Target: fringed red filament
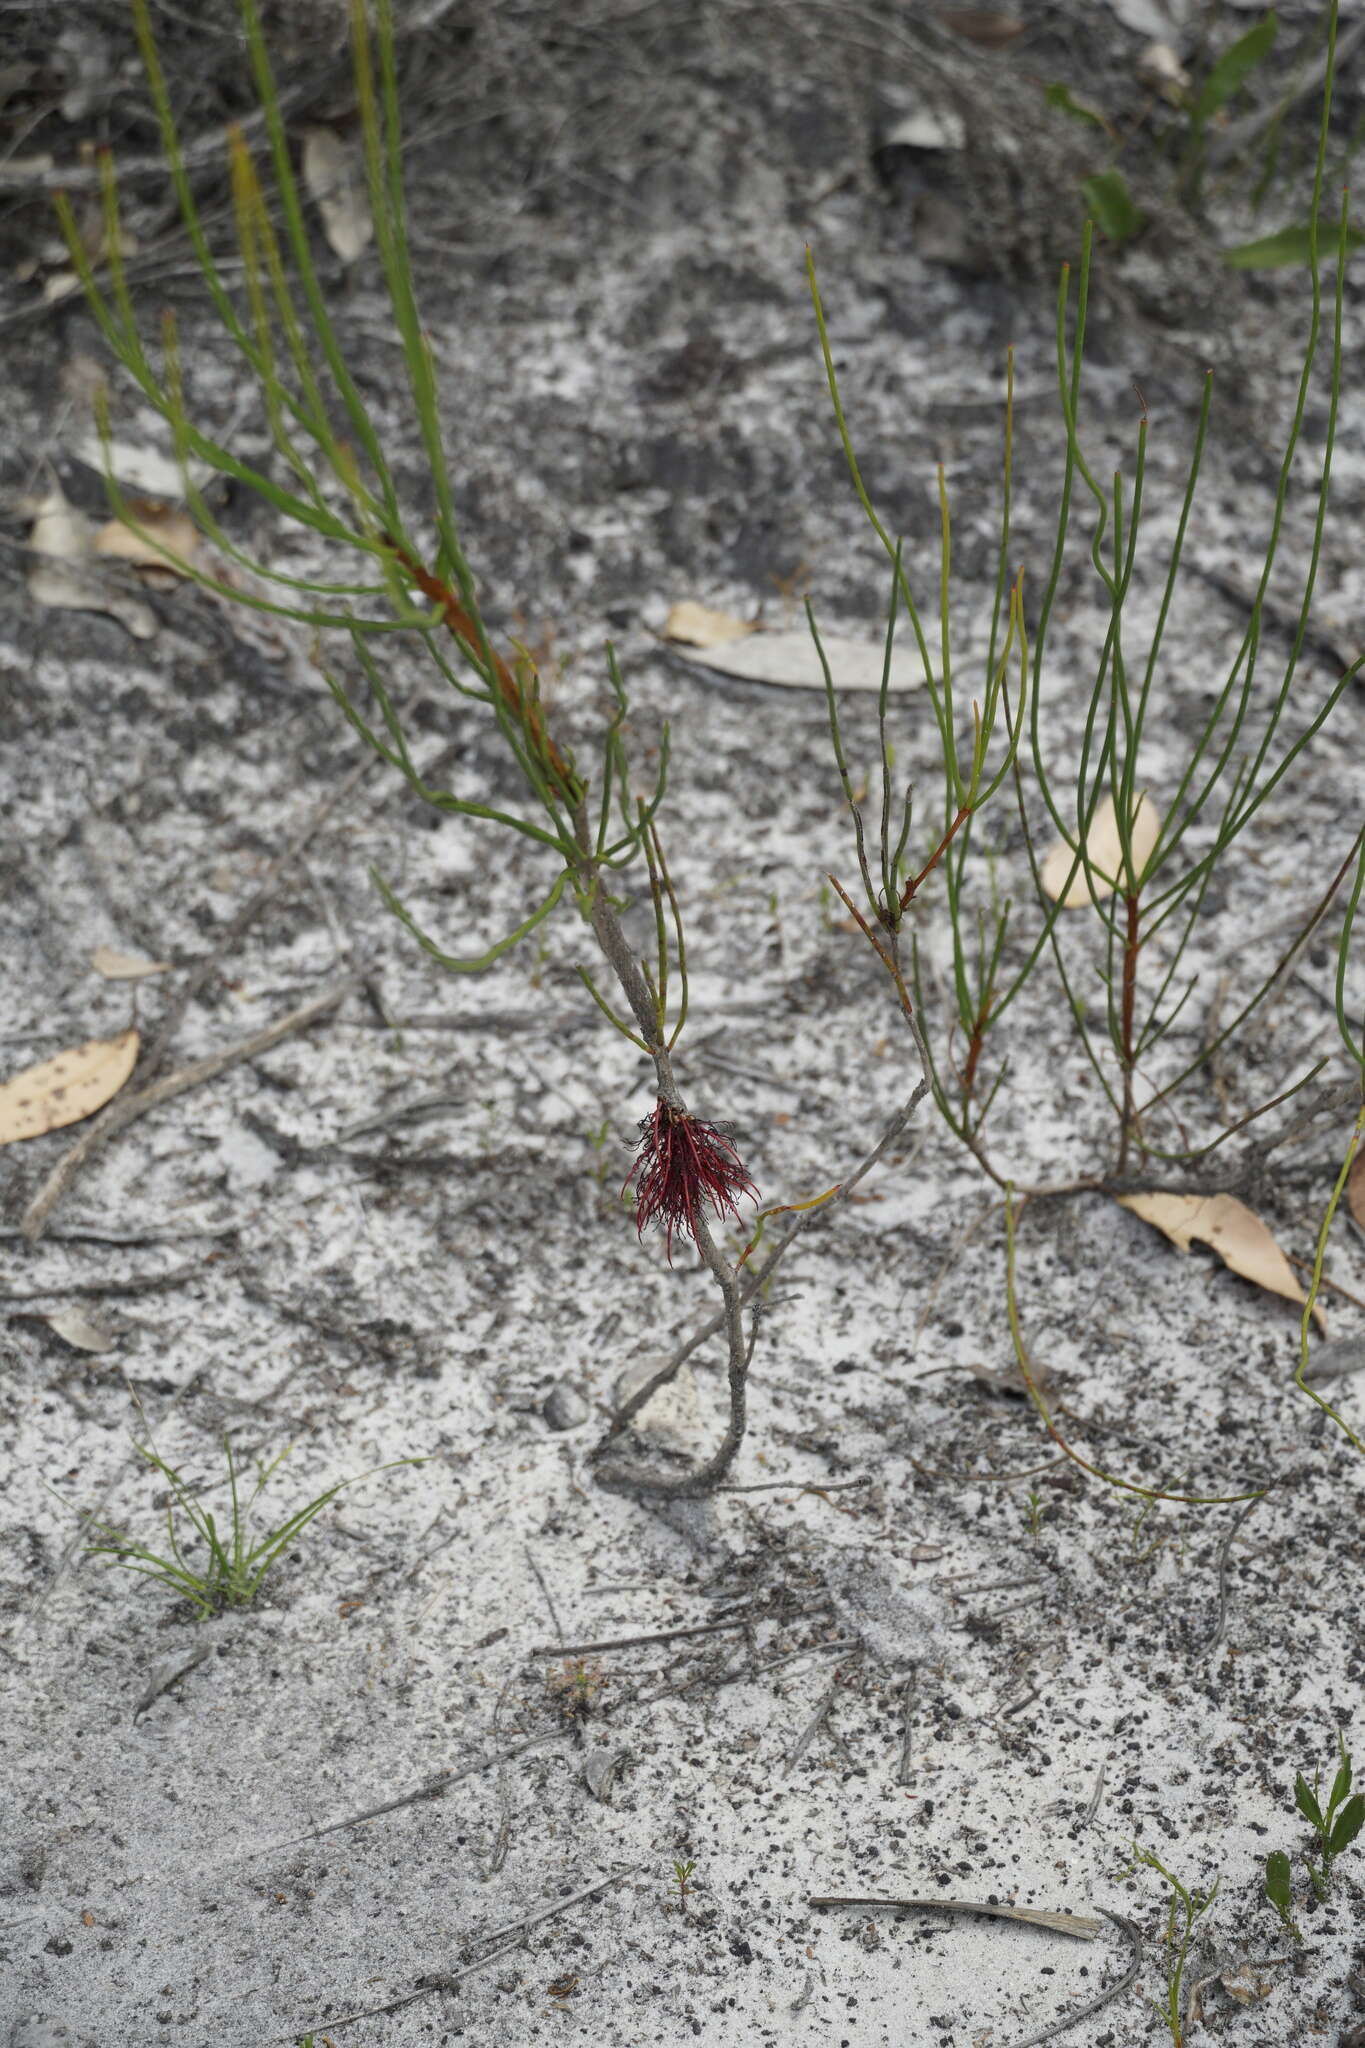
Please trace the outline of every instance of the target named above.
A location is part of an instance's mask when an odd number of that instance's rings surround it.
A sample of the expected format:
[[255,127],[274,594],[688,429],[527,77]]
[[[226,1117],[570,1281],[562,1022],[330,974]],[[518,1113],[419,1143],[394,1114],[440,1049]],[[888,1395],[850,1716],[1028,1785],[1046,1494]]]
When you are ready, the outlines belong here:
[[641,1138],[635,1163],[625,1185],[636,1184],[638,1234],[654,1223],[663,1223],[670,1263],[675,1232],[696,1241],[702,1203],[708,1203],[716,1216],[740,1220],[736,1202],[741,1195],[757,1200],[758,1194],[724,1128],[675,1109],[660,1097],[650,1115],[640,1121]]

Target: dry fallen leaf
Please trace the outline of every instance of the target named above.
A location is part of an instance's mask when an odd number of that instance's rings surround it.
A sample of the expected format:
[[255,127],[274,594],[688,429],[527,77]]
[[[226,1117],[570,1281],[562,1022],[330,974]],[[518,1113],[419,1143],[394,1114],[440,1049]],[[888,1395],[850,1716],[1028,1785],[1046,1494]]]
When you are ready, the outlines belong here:
[[174,577],[186,576],[199,541],[199,531],[188,514],[157,501],[128,501],[128,510],[139,531],[117,519],[112,519],[95,532],[92,545],[97,554],[128,561],[140,569],[167,572]]
[[944,28],[981,47],[993,49],[1006,47],[1026,31],[1027,22],[1015,15],[989,10],[970,8],[945,8],[938,11],[938,19]]
[[714,646],[745,637],[755,631],[754,624],[722,611],[710,609],[693,600],[683,600],[672,606],[661,632],[666,640],[703,648]]
[[373,227],[364,180],[355,154],[334,130],[323,126],[311,126],[305,130],[302,165],[305,186],[318,207],[327,241],[340,260],[348,265],[354,262],[372,239]]
[[105,1105],[125,1084],[133,1069],[140,1043],[137,1031],[132,1028],[114,1039],[89,1041],[19,1073],[0,1087],[0,1145],[28,1138],[80,1121]]
[[898,147],[929,151],[957,151],[964,148],[966,141],[966,126],[961,116],[951,109],[934,109],[927,106],[921,106],[899,117],[883,132],[881,139],[881,147]]
[[[154,446],[114,438],[104,441],[93,426],[79,434],[69,443],[70,453],[102,477],[110,474],[129,491],[162,503],[183,503],[185,496],[185,480],[179,460]],[[191,481],[200,489],[214,474],[207,463],[192,460],[188,465]]]
[[[1210,1245],[1232,1271],[1271,1292],[1302,1305],[1306,1297],[1285,1256],[1262,1220],[1240,1200],[1228,1194],[1203,1196],[1150,1193],[1117,1197],[1121,1205],[1162,1231],[1181,1250],[1187,1252],[1195,1239]],[[1313,1311],[1325,1336],[1327,1324],[1320,1304]]]
[[[673,651],[686,660],[739,679],[790,688],[824,690],[824,674],[810,634],[804,630],[759,632],[708,647],[673,645]],[[822,635],[822,643],[836,689],[875,693],[880,692],[885,654],[884,644]],[[890,687],[896,694],[917,686],[923,678],[916,654],[897,650],[893,656]]]
[[1146,46],[1137,59],[1136,71],[1139,81],[1158,91],[1170,102],[1178,105],[1190,93],[1191,77],[1181,64],[1175,51],[1167,42],[1153,41]]
[[157,618],[149,607],[120,588],[113,578],[117,572],[102,572],[93,551],[91,524],[55,484],[31,508],[32,525],[29,543],[35,557],[27,570],[29,595],[43,607],[104,612],[117,619],[136,638],[147,639],[157,632]]
[[1348,1208],[1353,1219],[1361,1228],[1365,1230],[1365,1146],[1357,1154],[1349,1171],[1345,1191]]
[[[1114,801],[1111,793],[1097,808],[1085,843],[1097,895],[1102,898],[1114,892],[1122,860]],[[1064,908],[1082,907],[1092,901],[1084,869],[1079,866],[1069,888],[1065,887],[1076,855],[1066,840],[1059,840],[1048,852],[1041,871],[1041,887],[1054,902],[1060,897]],[[1144,793],[1138,799],[1131,836],[1134,861],[1140,871],[1156,843],[1161,821],[1155,806]]]
[[101,1353],[114,1348],[117,1340],[104,1324],[89,1316],[81,1309],[72,1307],[54,1312],[43,1318],[56,1335],[73,1348],[94,1353]]
[[123,980],[137,979],[169,971],[171,962],[153,961],[141,957],[123,953],[106,945],[99,945],[91,955],[91,966],[106,979]]
[[1244,1962],[1234,1970],[1222,1973],[1219,1980],[1225,1992],[1239,2004],[1248,2005],[1262,2002],[1270,1996],[1274,1988],[1273,1981],[1263,1973],[1265,1966]]

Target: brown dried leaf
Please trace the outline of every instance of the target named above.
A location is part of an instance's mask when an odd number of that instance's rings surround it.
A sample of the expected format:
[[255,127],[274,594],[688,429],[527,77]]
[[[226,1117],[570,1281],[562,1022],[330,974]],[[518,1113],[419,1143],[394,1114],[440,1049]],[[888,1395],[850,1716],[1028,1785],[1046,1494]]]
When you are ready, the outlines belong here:
[[673,605],[663,626],[663,637],[668,640],[702,648],[714,646],[746,636],[755,630],[754,624],[722,611],[710,609],[693,600],[683,600]]
[[120,952],[106,945],[99,945],[91,955],[91,965],[104,978],[118,980],[134,980],[169,971],[171,963],[154,961]]
[[135,1063],[140,1042],[137,1030],[131,1029],[114,1039],[89,1041],[19,1073],[0,1087],[0,1145],[30,1138],[84,1119],[103,1107],[126,1083]]
[[[1160,1230],[1185,1253],[1195,1240],[1209,1244],[1233,1272],[1276,1294],[1302,1305],[1306,1296],[1288,1261],[1264,1222],[1240,1200],[1228,1194],[1202,1196],[1149,1193],[1117,1197],[1120,1204]],[[1313,1310],[1324,1335],[1328,1327],[1320,1303]]]
[[344,264],[354,263],[373,237],[373,226],[364,179],[354,153],[334,130],[323,126],[310,126],[305,132],[302,160],[304,182],[319,211],[327,241]]
[[1263,1973],[1265,1966],[1243,1961],[1236,1969],[1222,1973],[1219,1980],[1224,1991],[1237,2003],[1245,2006],[1262,2002],[1270,1996],[1274,1988],[1273,1981]]
[[93,547],[97,554],[128,561],[138,568],[169,572],[176,577],[186,576],[201,536],[188,514],[159,502],[129,501],[128,510],[139,531],[114,518],[94,532]]
[[942,26],[966,40],[984,48],[994,49],[1006,47],[1026,31],[1027,23],[1017,16],[991,10],[968,8],[939,9],[938,18]]
[[1360,1228],[1365,1229],[1365,1148],[1361,1148],[1354,1159],[1347,1180],[1345,1192],[1347,1203],[1351,1215]]
[[[1114,800],[1111,793],[1096,809],[1085,845],[1094,875],[1095,893],[1102,898],[1114,892],[1121,868],[1122,858]],[[1041,887],[1053,901],[1061,898],[1064,909],[1089,905],[1091,898],[1084,868],[1078,868],[1069,888],[1065,887],[1076,854],[1065,840],[1059,840],[1048,852],[1041,871]],[[1144,792],[1138,799],[1131,836],[1133,856],[1139,872],[1154,847],[1162,824],[1155,806]]]

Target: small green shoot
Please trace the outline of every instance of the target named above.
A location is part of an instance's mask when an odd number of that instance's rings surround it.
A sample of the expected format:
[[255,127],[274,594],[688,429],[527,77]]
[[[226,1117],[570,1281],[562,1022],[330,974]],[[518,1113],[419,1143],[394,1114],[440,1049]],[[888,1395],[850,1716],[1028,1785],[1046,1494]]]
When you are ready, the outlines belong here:
[[[231,1508],[225,1525],[195,1500],[195,1489],[148,1444],[136,1444],[139,1454],[168,1482],[171,1496],[166,1512],[168,1557],[132,1539],[111,1522],[94,1519],[90,1525],[104,1540],[86,1545],[87,1553],[154,1579],[168,1591],[189,1600],[202,1620],[223,1610],[249,1604],[284,1551],[339,1493],[359,1480],[402,1465],[423,1463],[422,1459],[403,1459],[336,1483],[278,1525],[251,1541],[250,1515],[263,1490],[288,1453],[289,1446],[267,1465],[258,1461],[256,1485],[244,1500],[229,1435],[223,1437]],[[194,1534],[183,1543],[177,1528],[177,1515],[188,1521]],[[197,1537],[203,1553],[187,1557]]]
[[1036,1487],[1031,1487],[1026,1500],[1026,1509],[1028,1528],[1031,1537],[1036,1541],[1040,1535],[1043,1517],[1045,1510],[1042,1496]]
[[1145,225],[1146,218],[1134,202],[1123,174],[1114,166],[1081,180],[1081,192],[1087,211],[1106,238],[1119,246],[1135,238]]
[[684,1861],[673,1858],[672,1866],[676,1888],[677,1902],[679,1909],[685,1917],[687,1910],[687,1901],[691,1894],[690,1880],[696,1866],[693,1860]]
[[1311,1789],[1301,1772],[1295,1778],[1295,1805],[1317,1832],[1321,1858],[1321,1867],[1305,1861],[1316,1899],[1324,1900],[1330,1890],[1334,1859],[1360,1834],[1365,1821],[1365,1794],[1351,1793],[1352,1769],[1342,1734],[1338,1729],[1339,1762],[1325,1812],[1320,1803],[1319,1778],[1317,1772]]
[[1166,1996],[1164,2001],[1151,2000],[1169,2031],[1173,2048],[1186,2048],[1181,2016],[1181,1992],[1196,1925],[1212,1905],[1220,1887],[1221,1878],[1207,1891],[1186,1887],[1151,1851],[1140,1849],[1135,1840],[1132,1846],[1133,1869],[1140,1865],[1156,1871],[1168,1887],[1169,1899],[1164,1941],[1165,1951]]
[[1284,1851],[1275,1851],[1267,1856],[1263,1889],[1266,1898],[1273,1905],[1286,1932],[1295,1940],[1301,1940],[1301,1933],[1293,1914],[1292,1877],[1290,1858]]

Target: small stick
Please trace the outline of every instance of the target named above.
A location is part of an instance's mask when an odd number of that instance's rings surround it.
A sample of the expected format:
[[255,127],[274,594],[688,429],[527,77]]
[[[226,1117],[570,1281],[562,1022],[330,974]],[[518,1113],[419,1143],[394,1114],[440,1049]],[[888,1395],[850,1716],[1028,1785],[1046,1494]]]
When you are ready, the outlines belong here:
[[565,1729],[534,1736],[500,1754],[479,1759],[464,1767],[439,1773],[416,1788],[380,1805],[311,1831],[303,1836],[249,1850],[228,1861],[246,1860],[298,1846],[426,1800],[439,1798],[452,1785],[515,1758],[532,1749],[553,1742],[566,1739],[570,1731]]
[[61,1299],[80,1296],[131,1295],[176,1286],[202,1276],[204,1264],[197,1261],[163,1273],[122,1279],[107,1279],[58,1283],[46,1288],[0,1294],[0,1301],[8,1304]]
[[[838,1688],[836,1681],[828,1687],[814,1714],[788,1756],[787,1769],[792,1769],[802,1757],[826,1721],[836,1696]],[[813,1904],[829,1902],[809,1901]]]
[[[640,1866],[631,1866],[600,1880],[567,1898],[561,1899],[487,1937],[492,1946],[485,1955],[451,1973],[433,1974],[422,1979],[415,1991],[383,2005],[354,2012],[335,2019],[314,2022],[311,2031],[337,2031],[364,2018],[385,2015],[438,1992],[449,1991],[465,1978],[502,1956],[536,1925],[594,1897],[633,1874]],[[274,2037],[274,2044],[293,2044],[299,2037],[297,2026],[286,2035]]]
[[47,1220],[85,1162],[115,1134],[149,1110],[243,1062],[258,1056],[294,1032],[306,1028],[334,1008],[360,984],[360,976],[352,972],[280,1019],[235,1044],[193,1062],[134,1093],[117,1095],[57,1164],[21,1217],[21,1233],[32,1243],[41,1236]]
[[138,1064],[143,1085],[135,1097],[116,1096],[87,1126],[60,1161],[21,1221],[23,1233],[32,1242],[41,1234],[46,1218],[82,1165],[129,1121],[126,1104],[148,1095],[188,1007],[275,894],[277,886],[330,815],[377,765],[378,756],[367,753],[312,811],[296,835],[268,867],[258,889],[236,915],[211,951],[194,965],[172,1001],[157,1032]]
[[723,1485],[714,1489],[717,1494],[742,1494],[773,1490],[785,1490],[794,1489],[799,1493],[815,1492],[824,1493],[862,1488],[872,1483],[872,1475],[866,1475],[847,1481],[828,1481],[818,1482],[794,1478],[749,1484]]
[[1103,1793],[1105,1782],[1105,1766],[1102,1760],[1097,1772],[1095,1785],[1081,1825],[1088,1825],[1092,1823],[1097,1813]]
[[902,1697],[902,1734],[901,1751],[896,1780],[898,1785],[903,1786],[909,1782],[911,1763],[911,1747],[913,1727],[914,1679],[913,1675],[905,1681]]
[[1100,1921],[1091,1917],[980,1902],[939,1898],[845,1895],[808,1896],[807,1904],[812,1907],[854,1906],[899,1909],[927,1909],[984,1915],[1028,1924],[1081,1939],[1094,1940],[1101,1930]]
[[1227,1580],[1230,1551],[1234,1539],[1257,1502],[1258,1496],[1245,1503],[1231,1523],[1220,1547],[1218,1569],[1218,1589],[1219,1607],[1215,1630],[1204,1654],[1210,1657],[1218,1650],[1225,1636],[1228,1613],[1228,1585]]
[[688,1626],[660,1632],[576,1644],[536,1645],[527,1652],[530,1657],[582,1656],[626,1648],[697,1637],[744,1627],[760,1610],[749,1609],[738,1615],[713,1623]]
[[525,1546],[526,1557],[544,1598],[557,1636],[560,1650],[564,1649],[563,1630],[554,1603],[541,1570],[529,1546]]
[[191,1653],[187,1658],[173,1662],[156,1675],[138,1701],[133,1714],[133,1723],[137,1722],[153,1703],[180,1680],[204,1662],[210,1654],[210,1645],[204,1645]]

